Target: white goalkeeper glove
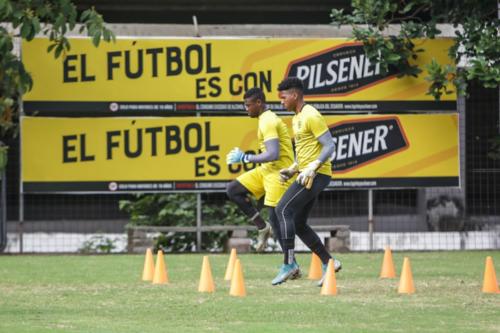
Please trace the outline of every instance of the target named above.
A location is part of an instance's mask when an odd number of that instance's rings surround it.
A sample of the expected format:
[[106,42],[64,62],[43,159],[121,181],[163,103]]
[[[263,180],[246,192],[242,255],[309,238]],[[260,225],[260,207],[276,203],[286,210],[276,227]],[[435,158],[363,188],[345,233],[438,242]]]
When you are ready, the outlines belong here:
[[251,154],[245,154],[240,148],[236,147],[235,147],[227,154],[226,159],[227,164],[244,163],[249,163],[249,156],[251,156]]
[[295,175],[298,171],[298,165],[297,163],[293,163],[292,165],[287,168],[281,169],[280,172],[280,179],[283,183],[287,181]]
[[322,163],[322,162],[318,160],[314,160],[316,161],[311,162],[307,167],[302,170],[298,176],[296,181],[303,186],[304,186],[308,189],[310,189],[312,185],[313,180],[316,175],[316,171],[318,170]]

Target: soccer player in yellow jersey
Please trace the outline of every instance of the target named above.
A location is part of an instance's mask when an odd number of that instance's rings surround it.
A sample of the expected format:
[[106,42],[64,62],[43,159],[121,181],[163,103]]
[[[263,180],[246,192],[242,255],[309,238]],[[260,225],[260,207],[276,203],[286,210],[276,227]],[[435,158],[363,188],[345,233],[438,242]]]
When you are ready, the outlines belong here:
[[[251,88],[244,94],[244,102],[248,115],[252,118],[258,118],[257,138],[261,154],[247,154],[239,148],[234,148],[227,156],[227,163],[261,163],[257,167],[241,175],[235,180],[229,183],[227,190],[228,197],[251,219],[258,229],[258,236],[256,246],[258,252],[264,251],[267,246],[267,241],[273,229],[275,236],[281,241],[278,220],[274,209],[289,185],[281,181],[279,171],[293,163],[293,148],[287,127],[279,117],[270,110],[266,109],[265,96],[261,88]],[[258,199],[264,196],[264,205],[270,207],[269,212],[270,224],[261,217],[257,208],[253,206],[249,198],[250,194]],[[295,272],[295,277],[301,272]]]
[[[280,284],[293,277],[299,269],[294,257],[295,234],[297,235],[311,251],[318,255],[323,264],[323,272],[325,274],[328,261],[332,258],[318,236],[307,223],[307,219],[317,197],[329,184],[331,177],[331,164],[330,159],[334,149],[333,139],[323,116],[312,106],[305,103],[303,96],[304,87],[302,81],[295,77],[290,77],[283,80],[278,87],[279,95],[281,102],[287,110],[295,113],[292,122],[295,144],[295,162],[279,171],[284,182],[289,180],[298,173],[296,181],[292,183],[281,199],[275,210],[280,223],[282,248],[284,253],[284,262],[276,278],[272,281],[273,285]],[[334,259],[334,266],[336,271],[341,269],[341,262]],[[325,275],[324,275],[317,285],[322,286]]]

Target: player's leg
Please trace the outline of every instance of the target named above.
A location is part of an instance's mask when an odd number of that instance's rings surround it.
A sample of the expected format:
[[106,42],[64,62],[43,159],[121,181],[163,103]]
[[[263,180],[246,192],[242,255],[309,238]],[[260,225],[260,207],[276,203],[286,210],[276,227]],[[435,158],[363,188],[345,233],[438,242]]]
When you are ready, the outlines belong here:
[[264,190],[265,190],[264,205],[268,207],[270,224],[271,224],[274,236],[280,244],[282,250],[283,246],[281,236],[280,223],[276,215],[275,208],[279,202],[281,198],[288,188],[290,182],[285,183],[281,182],[279,177],[278,170],[263,170]]
[[[322,262],[323,275],[318,284],[318,286],[322,286],[325,276],[328,261],[332,258],[325,246],[321,241],[316,232],[307,224],[307,220],[316,198],[323,189],[327,186],[330,181],[330,177],[319,173],[315,178],[311,189],[312,193],[317,193],[313,199],[301,210],[296,215],[294,220],[296,232],[297,235],[311,251],[318,255],[318,256]],[[337,273],[342,268],[342,264],[338,259],[334,259],[334,268]]]
[[299,270],[299,267],[295,260],[294,250],[295,236],[295,231],[294,218],[296,211],[301,209],[307,202],[303,201],[306,189],[302,186],[295,182],[293,182],[283,196],[280,201],[275,210],[280,224],[282,242],[281,242],[284,255],[284,263],[281,267],[277,276],[273,279],[272,284],[275,285],[282,283],[296,275]]
[[[277,217],[276,212],[274,207],[268,207],[269,209],[269,213],[270,221],[269,221],[273,229],[273,233],[275,237],[275,239],[279,242],[281,250],[283,251],[283,245],[281,237],[281,232],[280,223]],[[299,266],[299,268],[295,274],[290,277],[291,280],[298,279],[302,276],[302,273]]]
[[266,226],[265,222],[260,215],[259,211],[254,207],[250,198],[249,199],[250,192],[241,184],[237,180],[233,180],[228,184],[226,193],[230,200],[234,202],[249,219],[256,225],[258,229],[262,229]]
[[270,224],[264,220],[260,214],[260,208],[254,206],[249,196],[251,194],[257,199],[261,198],[264,194],[264,179],[262,171],[262,168],[258,167],[243,174],[228,185],[227,193],[231,200],[235,202],[257,227],[258,231],[255,247],[256,251],[260,252],[264,251],[267,246],[267,240],[272,234],[272,228]]
[[249,195],[252,195],[258,199],[264,195],[264,191],[262,178],[256,168],[239,176],[237,179],[232,181],[228,184],[226,193],[230,200],[234,202],[252,222],[256,225],[258,229],[262,229],[266,227],[266,223],[260,214],[258,209],[253,205]]
[[[320,193],[323,188],[319,186],[321,185],[315,180],[311,189],[307,189],[303,186],[295,182],[291,184],[289,188],[283,196],[276,208],[276,212],[280,223],[281,232],[283,240],[285,259],[284,263],[289,264],[294,260],[294,248],[296,229],[296,218],[306,218],[314,202],[316,195]],[[302,226],[302,222],[298,225]]]
[[[323,273],[325,273],[329,259],[332,258],[327,249],[323,244],[320,239],[316,232],[307,224],[307,220],[309,213],[313,206],[314,202],[315,201],[311,201],[308,205],[310,206],[301,211],[295,218],[296,226],[296,234],[309,249],[319,257],[322,262],[323,266]],[[340,271],[342,267],[341,261],[334,257],[334,268],[336,272]],[[323,281],[323,277],[319,282],[318,285],[321,286]]]
[[276,239],[279,243],[281,247],[282,250],[283,248],[281,236],[280,223],[278,219],[275,211],[275,207],[268,207],[269,217],[269,221],[271,225],[273,232],[273,234]]
[[[291,185],[280,201],[276,209],[277,216],[280,221],[280,225],[284,250],[284,263],[282,270],[285,272],[290,270],[296,266],[294,255],[294,248],[295,242],[294,238],[296,233],[297,218],[307,221],[307,217],[314,203],[315,197],[329,184],[330,177],[323,175],[317,175],[313,183],[311,189],[307,189],[303,186],[295,182]],[[319,244],[315,243],[320,239],[311,229],[303,228],[306,223],[298,223],[302,237],[311,236],[311,239],[305,239],[312,245],[313,241],[318,248],[324,247],[323,249],[329,257],[329,255],[320,240]],[[276,284],[284,282],[280,276],[285,276],[285,281],[290,277],[279,273],[272,284]],[[313,234],[307,234],[309,230]]]
[[315,203],[315,199],[313,199],[301,210],[297,213],[294,220],[295,222],[295,226],[296,234],[309,249],[314,253],[318,255],[323,264],[327,263],[331,257],[316,232],[307,224],[307,220],[310,212]]

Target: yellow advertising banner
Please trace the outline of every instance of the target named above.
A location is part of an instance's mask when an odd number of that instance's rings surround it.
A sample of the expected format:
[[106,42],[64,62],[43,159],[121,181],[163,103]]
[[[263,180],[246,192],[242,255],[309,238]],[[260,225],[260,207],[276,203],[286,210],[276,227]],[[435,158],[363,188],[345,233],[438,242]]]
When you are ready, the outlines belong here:
[[[127,117],[76,118],[22,117],[22,174],[23,192],[116,192],[195,191],[222,191],[227,183],[243,172],[254,168],[255,164],[227,165],[225,159],[227,153],[236,146],[248,152],[257,152],[257,120],[246,117]],[[388,188],[439,186],[459,186],[458,114],[426,114],[422,115],[379,115],[325,116],[336,146],[334,155],[331,188]],[[287,116],[283,119],[290,127],[291,117]]]
[[319,110],[342,111],[375,111],[394,112],[416,110],[456,110],[456,94],[444,95],[440,101],[435,101],[432,96],[426,94],[428,84],[425,80],[427,73],[423,65],[434,58],[441,64],[452,64],[447,52],[452,43],[451,39],[416,40],[417,48],[423,49],[414,63],[424,71],[416,78],[408,77],[397,79],[398,72],[396,68],[391,68],[384,74],[378,63],[370,63],[366,57],[361,44],[348,39],[305,39],[249,38],[157,39],[143,38],[120,38],[114,43],[103,43],[96,49],[89,39],[71,38],[71,51],[58,59],[46,52],[49,42],[45,37],[22,43],[22,59],[27,69],[32,75],[35,83],[33,89],[24,96],[25,112],[44,112],[50,114],[61,114],[67,112],[96,112],[120,115],[154,114],[177,111],[244,111],[242,103],[243,95],[247,89],[257,86],[263,89],[272,108],[276,110],[280,108],[277,87],[282,78],[296,76],[302,79],[305,85],[305,98]]

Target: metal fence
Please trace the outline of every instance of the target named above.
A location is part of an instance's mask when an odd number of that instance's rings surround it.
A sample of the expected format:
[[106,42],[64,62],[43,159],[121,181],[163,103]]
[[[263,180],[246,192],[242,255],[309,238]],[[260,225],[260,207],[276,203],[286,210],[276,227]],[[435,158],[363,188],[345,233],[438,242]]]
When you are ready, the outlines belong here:
[[[488,155],[491,139],[499,134],[499,89],[485,89],[471,81],[467,97],[459,102],[460,119],[461,189],[438,188],[391,190],[355,190],[328,191],[321,194],[311,214],[310,224],[350,224],[351,236],[351,251],[379,250],[388,245],[397,250],[478,249],[500,249],[500,161],[491,159]],[[76,252],[84,246],[86,241],[95,237],[105,236],[115,244],[114,251],[125,251],[127,241],[124,227],[129,221],[127,214],[119,210],[118,202],[132,195],[27,195],[23,197],[24,211],[19,211],[19,141],[11,141],[7,174],[7,244],[5,252]],[[213,204],[223,204],[226,198],[223,193],[204,194],[204,201]],[[371,209],[373,214],[372,223],[373,233],[370,233],[369,218]]]

